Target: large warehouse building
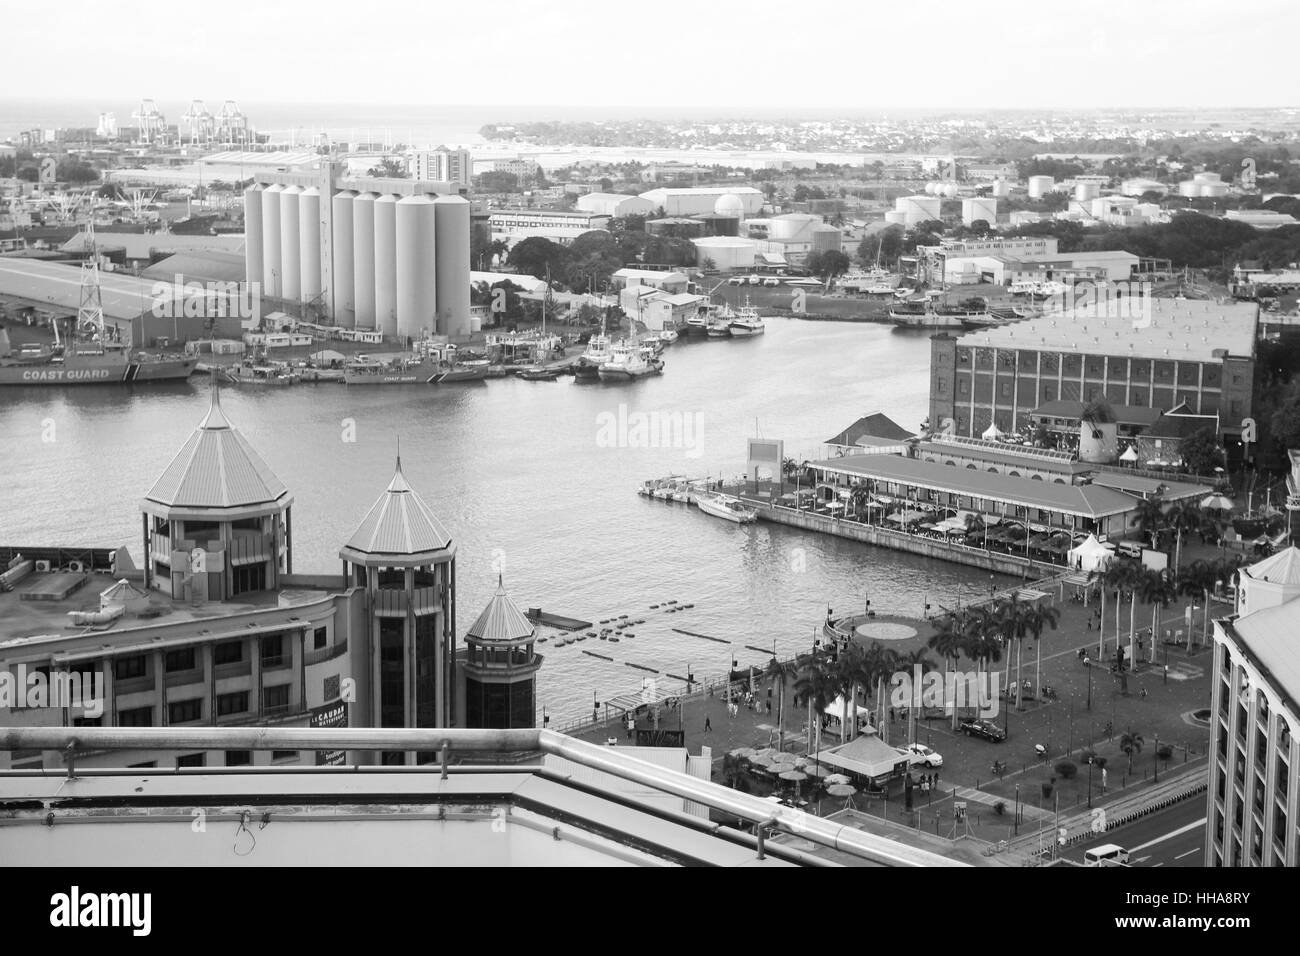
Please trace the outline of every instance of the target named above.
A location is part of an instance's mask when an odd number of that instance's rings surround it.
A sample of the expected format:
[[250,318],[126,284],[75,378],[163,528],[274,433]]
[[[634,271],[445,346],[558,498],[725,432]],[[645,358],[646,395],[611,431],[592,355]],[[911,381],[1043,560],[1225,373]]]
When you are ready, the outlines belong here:
[[455,183],[414,180],[343,177],[337,164],[322,163],[319,171],[259,174],[245,195],[247,279],[261,284],[264,299],[279,300],[293,312],[309,306],[342,328],[380,329],[386,337],[417,339],[429,335],[463,336],[469,334],[470,206]]
[[1256,304],[1147,298],[1151,313],[1140,320],[1117,316],[1056,315],[954,337],[945,333],[932,337],[930,419],[936,430],[949,418],[958,436],[979,436],[993,423],[1003,432],[1016,432],[1032,424],[1033,410],[1049,402],[1103,399],[1112,405],[1168,410],[1184,404],[1188,415],[1218,416],[1222,437],[1239,436],[1243,419],[1252,415],[1252,395],[1259,311]]

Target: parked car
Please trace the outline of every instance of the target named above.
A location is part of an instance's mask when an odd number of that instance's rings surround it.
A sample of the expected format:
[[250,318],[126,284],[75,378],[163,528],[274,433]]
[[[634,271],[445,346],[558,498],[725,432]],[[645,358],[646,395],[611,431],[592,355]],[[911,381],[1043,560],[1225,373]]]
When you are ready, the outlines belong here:
[[959,726],[960,731],[967,736],[977,737],[993,742],[1003,742],[1006,738],[1006,732],[991,721],[980,719],[963,720]]
[[772,287],[780,285],[780,279],[773,277],[768,277],[763,281],[764,286]]
[[897,749],[909,757],[909,766],[922,766],[936,768],[943,765],[943,759],[941,754],[922,744],[916,743]]

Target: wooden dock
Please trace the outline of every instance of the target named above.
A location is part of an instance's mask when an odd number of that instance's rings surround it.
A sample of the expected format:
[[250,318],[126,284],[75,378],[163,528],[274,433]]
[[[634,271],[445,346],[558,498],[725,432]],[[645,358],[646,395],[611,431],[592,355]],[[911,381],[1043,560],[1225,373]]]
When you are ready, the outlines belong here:
[[574,631],[592,628],[592,622],[562,616],[543,611],[539,608],[530,608],[527,612],[526,617],[535,624],[552,627],[566,631]]

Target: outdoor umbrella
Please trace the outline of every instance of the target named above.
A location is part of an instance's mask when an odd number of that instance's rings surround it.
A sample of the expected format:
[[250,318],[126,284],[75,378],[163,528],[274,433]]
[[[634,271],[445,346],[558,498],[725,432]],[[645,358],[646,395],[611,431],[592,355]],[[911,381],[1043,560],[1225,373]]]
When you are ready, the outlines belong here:
[[829,785],[826,789],[829,795],[837,797],[849,797],[853,795],[857,792],[856,788],[848,784],[837,783]]
[[775,755],[771,759],[771,763],[786,765],[792,767],[796,765],[796,758],[793,754],[785,753],[780,753]]
[[823,765],[803,765],[800,769],[811,777],[822,778],[828,778],[833,775],[830,770]]
[[830,773],[825,778],[825,783],[832,785],[846,785],[850,783],[850,779],[847,775],[840,773]]
[[1220,494],[1215,494],[1203,498],[1200,502],[1200,508],[1213,509],[1226,511],[1231,510],[1235,507],[1235,503],[1229,498]]
[[778,752],[774,748],[766,747],[753,751],[751,759],[764,758],[770,758],[775,756]]
[[751,748],[739,748],[730,752],[730,755],[737,758],[752,759],[758,752]]
[[779,773],[780,779],[795,782],[801,782],[808,779],[808,775],[802,771],[792,769]]

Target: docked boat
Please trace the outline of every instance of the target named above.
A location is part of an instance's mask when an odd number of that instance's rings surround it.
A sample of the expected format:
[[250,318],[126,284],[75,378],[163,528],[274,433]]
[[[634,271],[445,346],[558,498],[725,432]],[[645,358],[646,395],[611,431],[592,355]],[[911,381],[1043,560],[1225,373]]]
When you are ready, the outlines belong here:
[[433,384],[447,384],[482,381],[488,377],[490,362],[485,359],[445,362],[438,363],[438,372],[429,380]]
[[695,504],[705,513],[741,524],[754,522],[758,519],[756,510],[743,504],[738,498],[716,492],[696,495]]
[[61,351],[57,349],[23,353],[0,359],[0,385],[27,386],[96,384],[130,384],[167,381],[185,381],[194,371],[199,359],[176,356],[154,356],[128,350],[94,350],[78,348]]
[[756,308],[751,307],[747,304],[738,310],[735,317],[730,323],[728,331],[730,336],[740,338],[760,335],[765,332],[765,325]]
[[237,365],[226,370],[225,382],[239,386],[284,387],[299,383],[300,377],[294,370],[284,365],[250,363]]
[[664,328],[659,334],[660,341],[665,345],[670,345],[676,342],[679,337],[678,332],[670,328]]
[[540,366],[522,370],[517,373],[518,377],[524,380],[531,381],[554,381],[558,379],[561,371],[559,367],[551,367]]
[[708,322],[706,328],[706,334],[708,338],[717,338],[715,339],[728,338],[731,334],[730,329],[734,315],[730,313],[728,317],[717,316]]
[[612,347],[610,360],[600,366],[598,370],[598,377],[603,381],[625,381],[641,378],[662,371],[662,363],[647,356],[647,350],[626,342],[621,342]]
[[603,320],[600,333],[592,335],[588,342],[586,349],[573,365],[572,370],[577,379],[594,379],[598,377],[600,367],[611,360],[612,355],[611,350],[612,343],[606,332]]
[[344,370],[344,382],[349,385],[449,384],[460,382],[480,381],[487,378],[489,369],[488,360],[450,361],[439,361],[429,357],[420,357],[384,362],[366,360],[349,363]]
[[948,310],[932,308],[928,303],[908,303],[903,305],[891,307],[888,312],[889,318],[901,328],[922,329],[963,328],[965,312],[958,313]]
[[708,315],[706,311],[701,311],[687,318],[681,330],[681,336],[688,337],[705,337],[707,333]]

